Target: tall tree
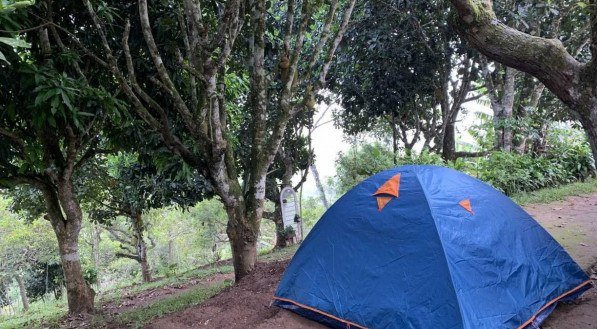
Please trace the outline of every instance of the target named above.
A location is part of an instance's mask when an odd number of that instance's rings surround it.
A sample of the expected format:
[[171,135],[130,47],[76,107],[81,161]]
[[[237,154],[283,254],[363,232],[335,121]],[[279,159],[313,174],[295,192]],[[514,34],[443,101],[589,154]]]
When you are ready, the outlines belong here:
[[[293,1],[268,7],[266,0],[251,1],[247,7],[244,1],[234,0],[213,6],[194,1],[156,3],[149,7],[146,0],[139,0],[136,7],[114,3],[125,7],[122,14],[124,21],[110,22],[117,16],[101,17],[96,6],[86,0],[87,11],[94,21],[94,31],[101,39],[101,49],[97,59],[112,73],[136,114],[152,129],[159,132],[166,147],[207,179],[224,205],[229,218],[227,231],[231,244],[236,278],[240,279],[253,269],[256,261],[256,245],[265,196],[265,180],[268,169],[275,157],[288,121],[312,102],[314,96],[323,86],[337,46],[348,24],[355,0],[351,0],[344,6],[337,0],[325,4],[309,1]],[[232,101],[245,103],[250,116],[246,125],[250,131],[250,140],[238,141],[227,109],[231,102],[225,98],[229,60],[234,53],[236,40],[244,25],[248,25],[247,37],[249,58],[250,98]],[[270,36],[282,38],[284,46],[274,66],[265,58],[266,42]],[[276,109],[268,110],[268,87],[273,79],[281,79],[281,88]],[[268,25],[267,15],[276,17],[279,25]],[[312,24],[315,17],[325,17],[322,24]],[[242,158],[251,166],[244,168],[238,165]],[[122,61],[117,56],[117,52],[123,55]],[[247,149],[239,152],[239,145]]]
[[[101,190],[96,193],[93,202],[90,202],[88,210],[92,218],[103,223],[106,229],[115,240],[121,243],[121,252],[116,253],[116,257],[127,258],[137,261],[141,267],[143,281],[147,282],[151,281],[151,272],[147,256],[148,242],[149,237],[147,228],[149,224],[143,215],[150,210],[174,205],[185,209],[211,195],[211,188],[199,175],[184,175],[180,173],[184,167],[179,164],[172,164],[166,169],[160,171],[146,159],[140,162],[138,158],[130,155],[122,155],[108,159],[107,166],[98,165],[96,182],[100,185]],[[114,221],[123,216],[128,221],[128,225],[120,225]]]
[[0,45],[8,62],[2,62],[0,100],[1,107],[0,124],[0,185],[4,188],[13,188],[20,185],[28,185],[41,193],[45,206],[45,218],[51,223],[57,238],[66,284],[69,312],[74,313],[91,312],[93,308],[94,292],[84,280],[79,255],[79,234],[83,217],[77,191],[81,186],[76,182],[84,177],[84,165],[97,154],[104,151],[101,146],[102,130],[110,120],[116,118],[121,104],[100,86],[105,75],[93,62],[86,61],[59,35],[57,25],[69,26],[78,22],[64,12],[70,12],[75,8],[53,7],[51,2],[44,2],[26,10],[32,15],[16,12],[1,20],[2,30],[24,29],[15,33],[2,32],[14,36],[18,35],[31,43],[30,51],[18,51]]
[[447,25],[446,3],[439,1],[386,1],[373,0],[360,3],[356,20],[349,30],[339,53],[340,62],[334,75],[333,90],[342,95],[342,103],[345,109],[339,113],[338,118],[345,131],[352,134],[370,130],[374,124],[388,126],[395,155],[401,143],[408,153],[421,140],[425,147],[441,153],[448,159],[453,159],[457,156],[455,146],[455,123],[463,104],[476,98],[471,96],[478,72],[476,61],[470,50],[463,46],[458,37]]
[[585,25],[590,32],[586,45],[590,50],[591,58],[586,60],[574,58],[574,53],[569,52],[559,38],[549,39],[525,33],[506,25],[499,20],[495,13],[492,0],[450,0],[457,12],[455,26],[461,35],[474,47],[489,58],[513,68],[533,75],[561,100],[568,108],[573,117],[579,120],[587,135],[594,158],[597,158],[597,0],[591,0],[584,2],[574,2],[574,9],[578,10],[580,14],[574,16],[575,23]]

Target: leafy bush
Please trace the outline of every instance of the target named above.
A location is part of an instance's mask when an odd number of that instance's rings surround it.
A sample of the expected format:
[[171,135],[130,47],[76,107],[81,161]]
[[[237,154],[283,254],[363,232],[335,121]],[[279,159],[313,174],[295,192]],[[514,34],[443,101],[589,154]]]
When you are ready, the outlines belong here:
[[91,267],[84,270],[83,276],[85,280],[89,285],[96,284],[98,283],[98,271],[95,267]]
[[336,171],[337,169],[336,180],[334,183],[336,191],[341,195],[360,182],[370,176],[376,173],[393,167],[393,154],[391,150],[379,143],[373,143],[350,148],[347,153],[340,153],[336,163]]
[[594,173],[593,162],[589,149],[585,149],[582,145],[573,145],[568,148],[562,150],[556,154],[548,154],[537,156],[503,152],[494,152],[488,157],[478,162],[478,166],[475,173],[478,178],[501,190],[508,195],[520,192],[531,191],[573,182],[583,180]]
[[592,156],[590,146],[583,132],[573,129],[560,129],[554,128],[549,137],[549,147],[547,152],[547,156],[552,158],[561,164],[566,172],[573,178],[577,180],[584,180],[590,176],[595,176],[595,162]]
[[562,165],[553,159],[541,156],[535,158],[526,154],[522,155],[514,153],[502,152],[493,152],[485,159],[479,162],[477,173],[478,178],[488,183],[501,190],[508,195],[522,191],[530,191],[549,186],[554,186],[569,180],[570,178],[564,169]]
[[288,225],[290,226],[286,226],[280,233],[284,238],[288,239],[293,237],[296,236],[296,233],[293,227],[294,226]]

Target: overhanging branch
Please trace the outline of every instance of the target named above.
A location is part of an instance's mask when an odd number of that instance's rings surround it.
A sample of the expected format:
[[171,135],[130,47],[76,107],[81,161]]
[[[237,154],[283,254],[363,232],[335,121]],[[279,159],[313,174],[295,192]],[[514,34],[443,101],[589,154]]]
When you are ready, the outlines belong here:
[[542,82],[567,105],[574,106],[579,100],[579,96],[574,90],[578,75],[584,65],[575,60],[567,51],[559,39],[548,39],[530,35],[509,27],[500,22],[493,11],[492,0],[450,0],[456,9],[457,13],[457,20],[455,27],[462,36],[466,39],[477,49],[489,58],[534,76]]

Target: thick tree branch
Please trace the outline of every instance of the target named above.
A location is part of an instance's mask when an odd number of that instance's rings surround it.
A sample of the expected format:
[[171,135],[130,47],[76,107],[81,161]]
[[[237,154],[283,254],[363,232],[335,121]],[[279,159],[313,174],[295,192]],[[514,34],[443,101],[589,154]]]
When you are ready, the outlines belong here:
[[114,255],[117,257],[122,258],[128,258],[134,260],[138,262],[140,262],[142,261],[140,257],[136,255],[123,253],[118,252]]
[[175,107],[178,111],[185,125],[191,134],[201,141],[206,141],[206,136],[202,135],[195,122],[191,113],[181,95],[171,79],[167,69],[164,64],[156,43],[155,42],[151,28],[147,4],[147,0],[139,0],[139,14],[142,32],[155,68],[159,76],[161,81],[165,86],[170,96],[173,98]]
[[583,65],[574,59],[566,50],[558,39],[547,39],[530,35],[509,27],[500,22],[497,18],[492,7],[492,0],[450,0],[456,9],[458,18],[455,27],[475,48],[488,57],[506,65],[535,76],[566,104],[573,107],[579,100],[579,96],[574,90],[575,80]]

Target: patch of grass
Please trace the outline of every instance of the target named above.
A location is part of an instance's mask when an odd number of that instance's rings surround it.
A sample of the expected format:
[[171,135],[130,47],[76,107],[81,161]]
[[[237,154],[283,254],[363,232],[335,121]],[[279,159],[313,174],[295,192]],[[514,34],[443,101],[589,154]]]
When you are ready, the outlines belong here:
[[597,179],[593,178],[587,180],[584,182],[579,182],[563,185],[558,187],[541,189],[536,191],[515,194],[511,198],[520,205],[540,203],[547,203],[562,200],[569,196],[573,196],[584,195],[597,192]]
[[[127,311],[118,316],[115,321],[123,325],[129,325],[133,327],[140,327],[152,319],[199,304],[216,294],[226,287],[231,285],[233,281],[228,280],[207,286],[201,285],[177,295],[157,301],[144,307]],[[183,284],[192,279],[199,279],[206,278],[218,273],[232,273],[234,268],[230,265],[214,265],[216,266],[193,269],[170,277],[165,277],[153,282],[137,284],[129,286],[120,286],[104,292],[97,296],[96,305],[112,302],[119,302],[124,294],[137,294],[145,290],[160,288],[170,285]],[[31,303],[31,308],[27,313],[10,316],[0,316],[0,329],[17,328],[40,328],[44,327],[57,328],[67,309],[65,300],[51,301],[46,303],[38,302]],[[258,257],[260,261],[269,262],[290,259],[298,249],[299,245],[294,245],[283,249],[276,249],[262,253]],[[92,321],[99,326],[107,320],[98,314]]]
[[274,249],[267,253],[261,254],[259,255],[258,259],[261,261],[268,262],[275,261],[284,260],[292,258],[294,254],[297,250],[299,246],[300,245],[296,244],[282,249]]
[[232,273],[233,269],[231,265],[222,265],[206,268],[200,268],[187,271],[175,276],[163,278],[152,282],[138,284],[128,287],[124,287],[104,292],[98,300],[103,303],[111,301],[117,301],[121,298],[123,294],[137,294],[145,290],[160,288],[174,284],[180,284],[188,282],[191,279],[200,279],[208,277],[218,273]]
[[50,328],[58,327],[58,322],[65,314],[66,304],[65,300],[51,300],[47,302],[38,301],[30,304],[30,309],[26,312],[8,316],[0,316],[0,329],[19,328],[43,328],[52,327]]
[[[153,319],[197,305],[212,297],[233,283],[230,279],[225,281],[203,286],[198,286],[189,290],[173,296],[159,300],[145,307],[134,309],[124,312],[115,318],[115,322],[134,328],[139,328],[143,326]],[[99,324],[104,319],[95,319],[94,321]]]

